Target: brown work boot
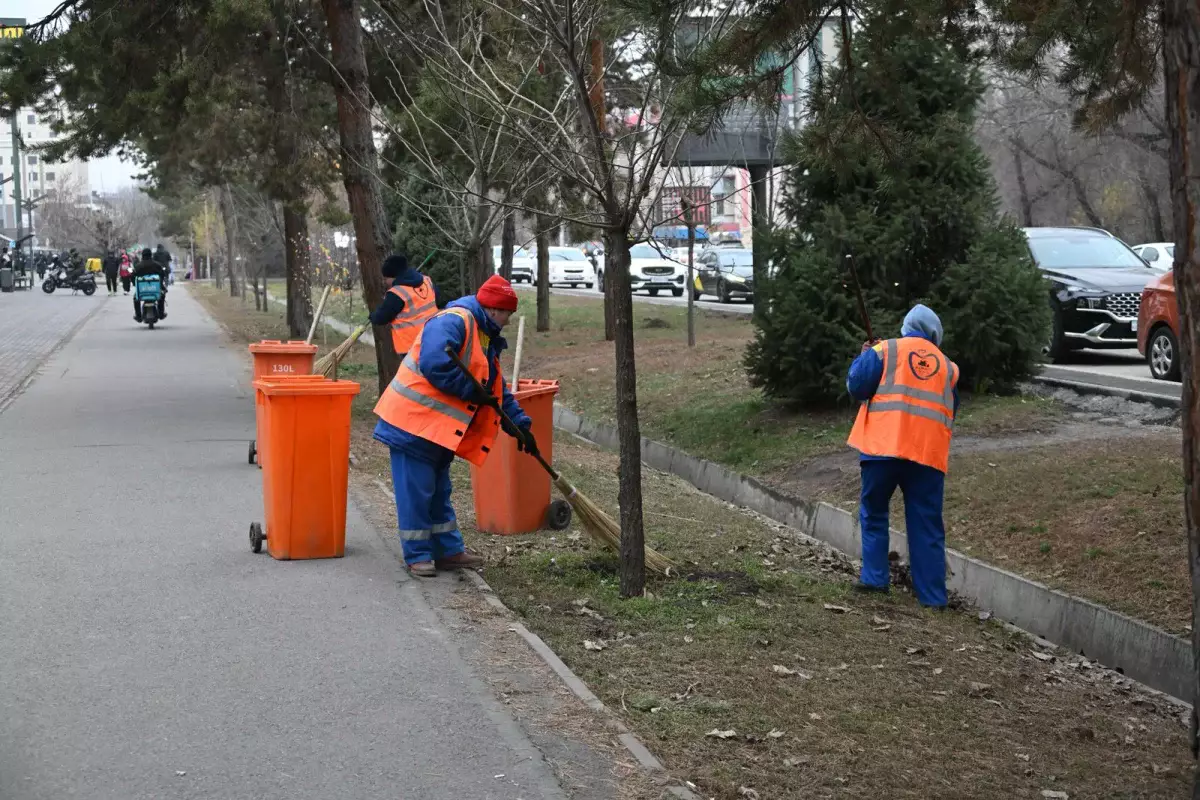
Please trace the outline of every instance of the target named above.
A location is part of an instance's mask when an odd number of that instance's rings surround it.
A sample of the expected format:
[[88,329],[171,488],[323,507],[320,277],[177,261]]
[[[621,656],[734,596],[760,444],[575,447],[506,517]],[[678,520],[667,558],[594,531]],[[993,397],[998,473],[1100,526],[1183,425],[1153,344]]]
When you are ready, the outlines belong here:
[[446,570],[469,569],[474,569],[480,567],[484,564],[484,559],[479,555],[469,551],[463,552],[446,558],[440,559],[435,562],[437,569]]
[[408,569],[411,575],[422,578],[430,578],[436,576],[436,570],[433,562],[429,561],[422,561],[413,563],[408,565]]

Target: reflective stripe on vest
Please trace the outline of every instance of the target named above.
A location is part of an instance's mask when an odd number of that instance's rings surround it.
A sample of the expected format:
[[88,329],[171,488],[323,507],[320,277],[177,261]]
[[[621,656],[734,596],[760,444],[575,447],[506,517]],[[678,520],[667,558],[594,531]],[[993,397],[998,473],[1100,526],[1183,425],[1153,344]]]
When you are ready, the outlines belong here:
[[417,287],[401,286],[391,286],[389,293],[394,294],[404,302],[403,309],[390,324],[394,348],[397,353],[406,353],[411,347],[422,326],[437,313],[436,300],[431,279],[424,275],[421,286]]
[[[492,408],[473,404],[438,389],[423,375],[420,368],[423,333],[422,327],[393,379],[375,406],[375,413],[382,419],[395,427],[445,448],[473,464],[480,465],[486,458],[499,430],[499,417]],[[463,321],[465,336],[459,356],[475,379],[485,384],[493,367],[498,375],[491,391],[498,401],[502,399],[503,383],[498,362],[493,363],[484,349],[482,331],[477,331],[478,323],[471,311],[456,307],[440,312],[436,316],[453,314]]]
[[959,373],[958,368],[935,346],[922,339],[887,340],[878,351],[884,363],[883,375],[873,397],[861,405],[848,444],[866,455],[890,457],[912,461],[946,472],[954,419],[954,393]]

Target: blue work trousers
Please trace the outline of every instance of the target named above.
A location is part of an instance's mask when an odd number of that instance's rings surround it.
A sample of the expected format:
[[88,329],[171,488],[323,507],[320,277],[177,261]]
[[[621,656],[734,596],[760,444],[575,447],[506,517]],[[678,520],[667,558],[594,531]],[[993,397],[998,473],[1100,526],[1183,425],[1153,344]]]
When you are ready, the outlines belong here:
[[451,501],[451,483],[450,468],[453,461],[452,454],[432,460],[416,457],[402,449],[390,448],[393,484],[399,531],[405,562],[411,564],[454,556],[466,550]]
[[924,606],[942,607],[947,604],[943,510],[944,474],[936,469],[907,460],[889,459],[865,459],[860,462],[862,485],[859,511],[862,541],[862,567],[859,580],[867,586],[886,587],[889,583],[889,503],[897,487],[903,492],[911,574],[916,598]]

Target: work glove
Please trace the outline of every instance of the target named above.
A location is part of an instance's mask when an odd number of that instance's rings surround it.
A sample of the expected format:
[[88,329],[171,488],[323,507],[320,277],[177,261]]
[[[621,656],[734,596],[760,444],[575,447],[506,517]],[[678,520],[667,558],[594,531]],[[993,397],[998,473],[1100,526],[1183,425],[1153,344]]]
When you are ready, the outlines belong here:
[[535,438],[529,426],[518,428],[519,434],[516,438],[517,448],[519,452],[525,452],[532,456],[537,456],[539,452]]
[[495,408],[497,405],[494,395],[481,386],[475,385],[470,389],[470,393],[467,399],[468,402],[474,405],[491,407]]

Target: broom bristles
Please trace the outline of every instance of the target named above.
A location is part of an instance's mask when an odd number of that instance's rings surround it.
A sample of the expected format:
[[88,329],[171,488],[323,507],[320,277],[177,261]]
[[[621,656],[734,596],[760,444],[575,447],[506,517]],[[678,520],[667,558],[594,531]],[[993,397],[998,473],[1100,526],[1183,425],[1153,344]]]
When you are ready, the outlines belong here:
[[326,377],[332,376],[336,367],[365,331],[368,326],[362,325],[355,329],[349,337],[328,354],[317,361],[314,367],[314,374],[322,375]]
[[[555,480],[555,484],[570,504],[577,518],[592,538],[602,545],[616,553],[620,552],[621,529],[616,522],[589,498],[579,492],[569,481],[560,475]],[[648,546],[645,546],[645,566],[657,574],[665,575],[673,565],[671,561]]]

